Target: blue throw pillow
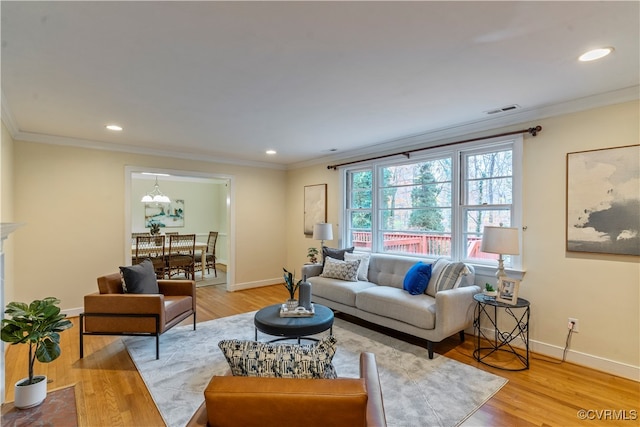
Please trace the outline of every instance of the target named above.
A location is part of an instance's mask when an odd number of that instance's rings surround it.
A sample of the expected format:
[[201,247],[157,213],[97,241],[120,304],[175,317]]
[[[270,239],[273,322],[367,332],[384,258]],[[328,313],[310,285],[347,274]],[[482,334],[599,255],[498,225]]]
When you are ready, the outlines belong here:
[[403,283],[403,289],[407,291],[412,295],[418,295],[424,293],[431,277],[431,264],[426,264],[422,262],[419,262],[411,267],[405,276]]

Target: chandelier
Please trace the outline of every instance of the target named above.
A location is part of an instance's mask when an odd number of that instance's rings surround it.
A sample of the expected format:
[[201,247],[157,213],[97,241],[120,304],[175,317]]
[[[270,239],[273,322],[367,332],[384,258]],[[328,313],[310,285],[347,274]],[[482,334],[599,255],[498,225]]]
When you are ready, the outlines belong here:
[[171,203],[170,198],[162,193],[159,188],[158,179],[156,175],[156,181],[153,190],[142,197],[141,202],[146,203]]

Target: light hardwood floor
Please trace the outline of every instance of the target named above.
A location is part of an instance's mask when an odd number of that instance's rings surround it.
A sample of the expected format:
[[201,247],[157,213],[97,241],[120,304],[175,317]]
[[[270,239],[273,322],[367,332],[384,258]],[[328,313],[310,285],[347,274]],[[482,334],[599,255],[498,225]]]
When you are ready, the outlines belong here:
[[[637,426],[639,421],[620,418],[633,418],[634,413],[640,415],[640,383],[571,364],[533,355],[529,371],[507,372],[487,367],[476,362],[472,357],[473,341],[469,335],[463,344],[456,336],[435,345],[435,352],[507,378],[510,382],[463,424],[470,426],[572,426],[576,425]],[[49,390],[76,383],[78,395],[78,409],[81,426],[164,426],[162,418],[119,337],[88,336],[85,340],[85,357],[80,361],[79,352],[77,318],[74,318],[74,328],[62,333],[62,357],[49,364],[36,364],[37,373],[46,374],[51,381]],[[198,322],[204,321],[259,309],[267,305],[281,302],[286,295],[283,288],[279,285],[236,292],[226,292],[223,285],[197,288]],[[27,347],[21,346],[9,346],[6,356],[6,379],[7,401],[13,400],[13,384],[27,374]],[[592,418],[610,411],[608,420],[580,420],[577,413],[582,409],[593,411],[588,413]],[[190,324],[190,318],[183,323]]]

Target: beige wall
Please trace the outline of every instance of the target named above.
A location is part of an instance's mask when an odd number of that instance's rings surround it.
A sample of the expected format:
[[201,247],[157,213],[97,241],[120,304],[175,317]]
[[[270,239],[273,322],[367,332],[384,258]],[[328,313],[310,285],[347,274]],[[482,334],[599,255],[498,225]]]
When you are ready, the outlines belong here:
[[[631,102],[514,126],[503,130],[513,130],[538,124],[544,128],[537,136],[524,138],[524,224],[528,227],[523,236],[523,261],[526,272],[519,294],[531,302],[530,338],[534,350],[560,358],[565,344],[568,317],[579,318],[580,332],[573,335],[569,360],[637,379],[640,365],[640,266],[638,257],[565,253],[565,169],[566,153],[571,152],[639,143],[640,115],[638,102]],[[309,246],[319,247],[319,243],[303,236],[301,211],[303,186],[327,182],[329,197],[329,221],[337,225],[340,221],[338,205],[340,191],[337,171],[328,171],[324,165],[289,171],[287,192],[293,205],[300,207],[289,214],[290,219],[288,265],[297,267],[306,260],[306,251]],[[340,246],[334,239],[328,246]],[[495,129],[497,134],[504,129]]]
[[278,170],[245,167],[51,145],[19,141],[14,142],[15,195],[15,219],[27,224],[15,238],[15,299],[25,301],[52,295],[62,299],[62,309],[73,309],[83,306],[83,295],[96,291],[96,276],[117,271],[117,267],[124,263],[125,197],[125,166],[132,165],[159,168],[231,175],[235,196],[235,222],[229,228],[230,237],[235,239],[235,260],[234,267],[235,285],[273,282],[281,277],[280,269],[286,258],[285,229],[285,189],[286,172]]
[[[14,205],[13,201],[14,189],[14,164],[13,160],[14,142],[3,122],[2,127],[0,149],[0,189],[1,193],[0,202],[0,222],[4,223],[9,222],[18,222],[14,216]],[[4,258],[4,301],[5,303],[13,300],[14,290],[14,253],[13,248],[14,236],[12,233],[3,244]],[[5,311],[3,306],[2,311]]]
[[[14,220],[28,224],[14,235],[15,299],[24,300],[54,295],[63,300],[63,309],[82,305],[82,296],[96,289],[95,276],[114,271],[122,263],[124,240],[124,166],[128,165],[229,174],[235,178],[235,222],[229,231],[235,237],[236,281],[240,286],[269,283],[280,278],[282,265],[299,272],[309,246],[319,247],[319,243],[304,235],[302,210],[304,185],[328,183],[328,221],[334,224],[335,239],[328,246],[340,246],[340,201],[339,172],[327,170],[325,164],[288,172],[39,144],[14,141]],[[521,287],[521,296],[530,300],[532,312],[530,325],[532,349],[561,358],[567,332],[567,317],[579,318],[581,331],[572,338],[569,360],[637,379],[640,362],[640,265],[637,257],[565,253],[565,160],[568,152],[635,144],[639,142],[639,102],[632,102],[536,121],[544,129],[538,136],[526,138],[524,146],[524,223],[523,260],[527,272]],[[3,190],[3,212],[7,198]]]

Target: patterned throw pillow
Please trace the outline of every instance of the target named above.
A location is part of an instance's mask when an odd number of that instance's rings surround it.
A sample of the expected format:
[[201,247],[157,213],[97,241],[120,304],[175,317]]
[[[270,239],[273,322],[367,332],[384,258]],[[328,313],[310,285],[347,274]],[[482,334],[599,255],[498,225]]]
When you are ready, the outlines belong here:
[[425,293],[434,297],[438,291],[457,288],[460,284],[464,275],[468,274],[469,271],[464,263],[455,263],[440,257],[432,267],[432,275]]
[[234,376],[270,377],[319,379],[324,378],[330,379],[337,378],[336,370],[331,362],[336,350],[337,339],[332,336],[328,336],[317,343],[309,345],[264,343],[255,341],[239,340],[223,340],[218,343],[229,365]]
[[358,281],[358,269],[360,264],[360,260],[350,261],[341,261],[329,257],[325,259],[325,263],[321,277],[332,278],[348,281]]
[[360,260],[360,264],[358,268],[357,276],[358,280],[364,281],[368,281],[368,271],[370,259],[370,253],[350,253],[348,252],[344,254],[344,261],[351,261]]

